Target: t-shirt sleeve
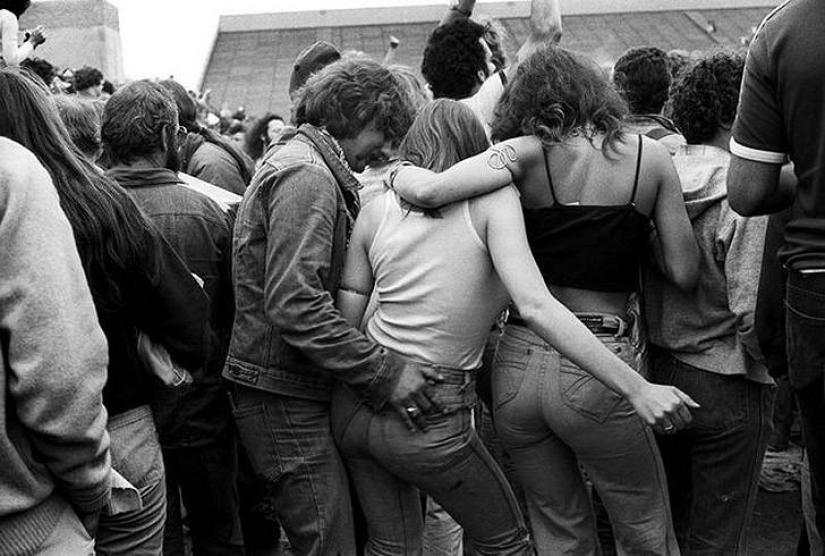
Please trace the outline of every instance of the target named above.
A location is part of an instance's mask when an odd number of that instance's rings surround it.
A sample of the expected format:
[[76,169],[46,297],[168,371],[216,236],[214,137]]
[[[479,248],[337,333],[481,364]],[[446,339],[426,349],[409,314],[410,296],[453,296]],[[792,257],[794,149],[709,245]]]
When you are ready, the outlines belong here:
[[768,41],[764,32],[759,32],[749,48],[741,90],[737,115],[734,125],[730,148],[732,154],[745,159],[772,164],[782,164],[786,162],[787,144],[783,124],[782,113],[777,94],[775,73],[768,52]]

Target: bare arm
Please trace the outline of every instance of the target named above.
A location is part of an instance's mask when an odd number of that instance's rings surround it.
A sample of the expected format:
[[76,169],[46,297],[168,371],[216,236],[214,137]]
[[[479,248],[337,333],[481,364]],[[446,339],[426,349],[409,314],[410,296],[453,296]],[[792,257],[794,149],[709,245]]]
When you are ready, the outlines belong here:
[[377,206],[373,202],[369,207],[365,208],[356,221],[347,252],[341,283],[337,293],[336,306],[341,313],[354,328],[362,329],[362,325],[374,285],[374,275],[369,261],[368,250],[373,239],[376,227],[371,208]]
[[550,293],[529,249],[519,200],[515,188],[505,188],[473,202],[487,205],[481,209],[487,217],[486,240],[495,267],[523,318],[534,332],[608,387],[625,397],[644,420],[651,425],[667,426],[671,423],[678,428],[685,426],[692,419],[685,404],[695,406],[691,399],[676,388],[651,384],[623,362],[602,343],[562,304]]
[[654,156],[655,171],[659,174],[659,185],[656,199],[652,214],[652,218],[656,228],[657,235],[654,241],[654,258],[665,276],[680,288],[691,289],[698,279],[699,267],[699,251],[691,224],[686,211],[679,178],[669,154],[665,149],[651,140],[645,140],[646,153],[648,157]]
[[794,197],[795,179],[791,179],[782,173],[782,165],[755,161],[742,158],[732,153],[728,176],[728,192],[729,202],[734,211],[744,216],[751,216],[779,212],[792,204]]
[[547,44],[556,44],[561,40],[562,32],[562,25],[560,4],[559,0],[531,0],[530,34],[519,50],[517,57],[518,63],[522,61],[539,48]]
[[541,153],[541,143],[536,137],[522,137],[502,142],[475,156],[460,162],[441,173],[409,166],[400,167],[392,176],[390,185],[402,198],[415,205],[427,208],[432,208],[490,192],[518,181],[530,160]]
[[30,41],[26,41],[18,48],[19,23],[15,15],[11,12],[7,10],[0,10],[0,38],[2,38],[2,57],[6,64],[10,66],[16,66],[31,55],[34,49],[34,44]]

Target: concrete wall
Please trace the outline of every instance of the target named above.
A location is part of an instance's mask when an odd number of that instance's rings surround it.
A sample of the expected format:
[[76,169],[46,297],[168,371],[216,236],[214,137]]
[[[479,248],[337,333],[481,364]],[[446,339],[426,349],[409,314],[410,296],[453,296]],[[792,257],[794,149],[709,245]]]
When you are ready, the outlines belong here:
[[34,3],[22,17],[20,23],[21,30],[41,24],[47,28],[49,35],[47,42],[37,48],[35,56],[45,59],[60,68],[77,68],[87,65],[101,69],[106,79],[118,84],[124,80],[123,58],[119,27],[118,9],[105,0],[51,0]]

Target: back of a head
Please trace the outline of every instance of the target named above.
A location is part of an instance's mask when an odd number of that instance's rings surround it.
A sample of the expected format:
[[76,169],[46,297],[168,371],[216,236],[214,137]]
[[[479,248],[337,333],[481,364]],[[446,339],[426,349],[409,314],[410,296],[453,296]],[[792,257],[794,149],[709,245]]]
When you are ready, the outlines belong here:
[[104,76],[100,70],[96,68],[88,66],[84,66],[74,72],[74,85],[75,91],[82,91],[91,87],[102,85]]
[[355,137],[370,124],[374,124],[376,129],[384,134],[386,140],[391,141],[402,138],[413,121],[414,112],[404,85],[387,68],[372,60],[357,59],[335,62],[312,76],[300,91],[295,106],[294,120],[297,126],[308,124],[325,128],[337,140]]
[[659,114],[667,101],[671,80],[670,67],[667,53],[658,48],[649,46],[629,49],[615,62],[613,79],[617,89],[627,101],[631,114]]
[[67,129],[72,141],[79,150],[91,160],[96,160],[100,152],[101,145],[100,132],[100,114],[93,102],[85,100],[72,96],[60,94],[53,97],[60,117]]
[[480,41],[484,35],[485,27],[469,19],[461,18],[434,29],[428,40],[423,55],[421,72],[430,87],[435,98],[445,97],[458,100],[470,96],[480,83],[479,76],[487,75],[486,52]]
[[104,109],[101,134],[104,149],[112,164],[130,164],[136,159],[150,156],[163,150],[162,136],[164,127],[170,126],[174,129],[178,124],[178,114],[176,105],[166,88],[157,83],[147,80],[133,82],[120,88],[107,102]]
[[25,11],[29,8],[31,4],[31,0],[0,0],[0,10],[7,10],[13,13],[18,18],[22,16]]
[[179,123],[188,129],[194,130],[198,127],[197,122],[197,103],[190,93],[177,81],[170,79],[159,81],[160,85],[168,91],[175,102],[178,111]]
[[558,143],[574,132],[590,138],[596,133],[604,135],[604,149],[614,148],[615,142],[622,139],[622,120],[626,112],[626,106],[601,71],[592,60],[553,45],[545,45],[534,52],[520,64],[514,76],[496,106],[491,136],[495,142],[525,135],[535,135],[547,143]]
[[707,56],[686,70],[674,86],[670,105],[672,118],[681,131],[689,144],[700,144],[712,140],[720,129],[732,127],[738,105],[739,93],[744,70],[745,58],[743,54],[719,51]]
[[9,67],[0,69],[0,97],[3,101],[0,105],[0,134],[19,143],[36,154],[47,169],[55,165],[63,164],[65,158],[73,156],[76,151],[62,122],[57,116],[57,110],[52,96],[42,81],[26,70]]
[[387,67],[405,87],[410,98],[414,111],[416,111],[427,103],[432,100],[431,94],[413,69],[408,66],[400,65],[391,65]]
[[412,125],[404,138],[399,149],[401,158],[418,166],[441,172],[460,161],[480,153],[488,148],[489,144],[483,127],[471,109],[460,102],[449,99],[438,99],[423,106],[419,111]]
[[20,65],[38,76],[48,88],[50,86],[56,75],[56,69],[49,61],[36,57],[29,57],[22,61]]

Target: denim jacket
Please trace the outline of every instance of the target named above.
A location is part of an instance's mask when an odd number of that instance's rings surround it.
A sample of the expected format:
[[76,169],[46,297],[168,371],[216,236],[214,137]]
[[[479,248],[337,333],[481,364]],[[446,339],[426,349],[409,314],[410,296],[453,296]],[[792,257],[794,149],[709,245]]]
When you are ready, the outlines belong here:
[[233,244],[233,278],[236,302],[236,311],[224,377],[235,383],[282,395],[321,401],[329,400],[335,380],[342,380],[377,408],[385,404],[397,381],[404,363],[352,327],[336,309],[334,303],[342,272],[349,235],[358,210],[358,182],[338,157],[331,139],[306,123],[292,139],[279,149],[271,149],[245,194],[235,224]]
[[185,187],[175,172],[167,169],[115,167],[106,173],[125,188],[186,265],[188,270],[203,280],[203,290],[209,299],[209,322],[212,333],[212,349],[205,366],[192,373],[195,382],[188,388],[156,388],[153,398],[153,411],[162,445],[166,448],[205,445],[228,431],[231,419],[225,389],[221,376],[226,357],[233,314],[233,304],[230,271],[230,252],[231,248],[230,227],[226,216],[215,202],[204,195]]

